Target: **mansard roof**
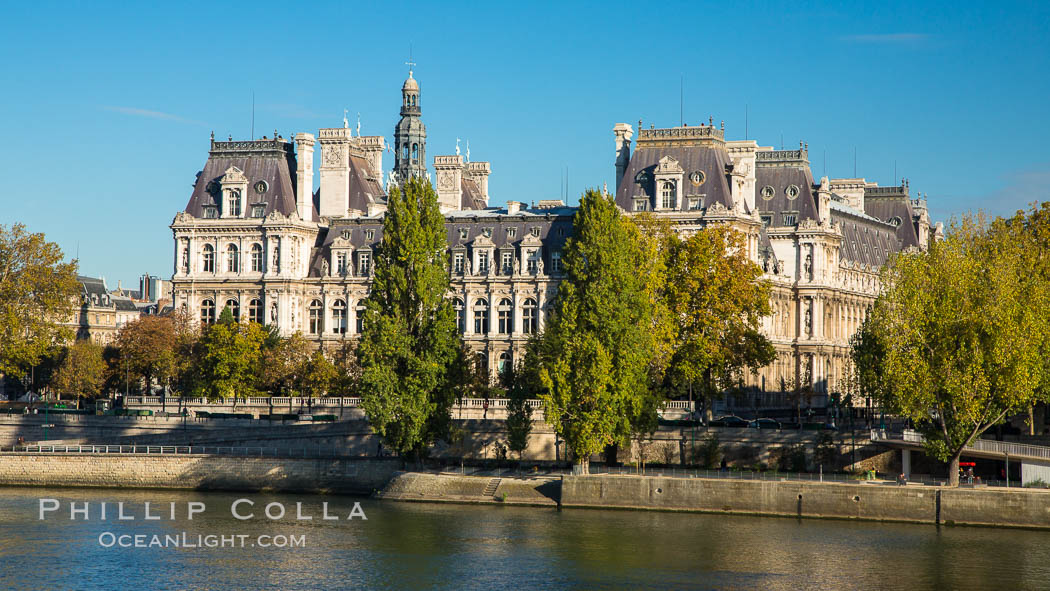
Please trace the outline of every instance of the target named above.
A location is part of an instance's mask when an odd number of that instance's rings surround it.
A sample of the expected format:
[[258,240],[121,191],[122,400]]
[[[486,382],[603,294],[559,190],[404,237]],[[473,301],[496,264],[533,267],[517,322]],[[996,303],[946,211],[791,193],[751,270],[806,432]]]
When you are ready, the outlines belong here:
[[[521,210],[511,215],[506,209],[495,208],[454,212],[447,214],[445,221],[447,243],[450,249],[472,247],[475,240],[482,237],[496,248],[517,248],[523,243],[532,243],[532,232],[535,227],[540,235],[536,239],[543,245],[545,264],[549,264],[550,252],[562,249],[566,241],[572,234],[572,217],[577,209],[572,207],[559,207],[547,209],[533,208]],[[338,242],[347,244],[355,250],[364,248],[377,249],[382,240],[383,228],[383,216],[374,216],[333,221],[333,226],[321,230],[313,252],[310,268],[310,276],[319,276],[321,271],[321,261],[331,255],[332,246]]]
[[[731,190],[726,175],[726,165],[731,163],[719,130],[704,126],[694,128],[690,127],[641,130],[637,148],[632,155],[616,195],[616,204],[627,211],[633,211],[633,200],[640,197],[651,199],[656,195],[655,174],[662,158],[669,157],[677,161],[685,176],[682,187],[682,196],[706,195],[705,204],[719,203],[732,210]],[[687,180],[690,174],[695,171],[703,172],[704,180],[700,186],[695,186]],[[705,135],[703,138],[692,138],[693,134]]]
[[[755,197],[756,209],[761,212],[798,212],[798,221],[818,218],[815,199],[813,179],[805,150],[756,151],[756,174]],[[795,188],[799,192],[792,198]]]
[[460,208],[466,210],[480,210],[486,208],[486,203],[481,190],[473,179],[467,178],[465,174],[461,179],[461,188],[462,194]]
[[832,201],[830,210],[832,221],[840,226],[843,238],[839,257],[846,263],[857,263],[874,268],[883,266],[890,255],[902,250],[902,243],[891,225],[867,215],[841,203]]
[[913,219],[914,213],[906,184],[892,187],[865,187],[864,204],[865,213],[896,226],[896,236],[902,241],[902,248],[919,247],[919,238]]
[[[295,210],[295,173],[296,165],[292,143],[281,139],[261,139],[263,140],[219,142],[212,140],[208,159],[203,169],[198,175],[185,211],[195,217],[203,217],[204,206],[219,206],[221,180],[230,166],[239,169],[246,177],[248,188],[242,207],[247,208],[254,204],[262,203],[266,205],[264,216],[276,210],[284,215],[291,215]],[[265,191],[259,194],[255,187],[260,180],[266,183]]]
[[382,172],[373,170],[371,164],[367,158],[351,151],[349,158],[348,191],[349,197],[349,209],[368,212],[368,204],[383,203],[387,202],[387,196],[381,184],[382,178]]

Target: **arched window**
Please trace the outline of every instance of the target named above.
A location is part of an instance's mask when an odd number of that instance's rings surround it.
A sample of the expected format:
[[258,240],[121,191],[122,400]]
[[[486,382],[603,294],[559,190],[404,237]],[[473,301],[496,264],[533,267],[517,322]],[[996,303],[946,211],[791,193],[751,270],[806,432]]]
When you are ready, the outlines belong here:
[[408,143],[404,143],[402,153],[403,151],[403,159],[407,159],[409,155],[409,145]]
[[337,334],[346,334],[347,330],[347,305],[345,301],[341,299],[335,301],[332,312],[333,320],[333,332]]
[[205,244],[202,250],[202,271],[205,272],[212,273],[215,271],[214,248],[209,244]]
[[483,351],[476,354],[476,363],[475,368],[479,375],[484,376],[488,381],[489,377],[488,357],[486,353]]
[[665,209],[673,209],[675,206],[676,188],[674,182],[665,182],[662,186],[662,207]]
[[413,142],[412,147],[412,161],[414,162],[418,160],[418,144]]
[[231,309],[230,310],[235,322],[240,322],[240,315],[239,302],[235,299],[228,299],[225,304],[225,308]]
[[501,352],[499,356],[497,367],[498,373],[502,375],[509,369],[511,361],[511,355],[507,352]]
[[204,325],[209,325],[215,323],[215,305],[213,301],[209,299],[204,299],[201,304],[201,323]]
[[510,299],[501,299],[497,307],[498,321],[498,332],[501,334],[511,334],[513,331],[513,306]]
[[475,323],[474,332],[480,334],[487,334],[489,330],[489,316],[488,301],[484,299],[479,299],[475,302],[473,311]]
[[239,190],[234,190],[230,192],[229,209],[229,216],[239,217],[241,214],[241,194]]
[[465,333],[466,329],[465,307],[462,299],[458,298],[454,298],[452,302],[453,309],[455,309],[457,330],[461,333]]
[[532,334],[536,332],[537,328],[537,304],[535,300],[531,298],[529,298],[524,301],[522,308],[522,332],[526,334]]
[[355,329],[357,334],[361,334],[363,331],[363,325],[364,317],[366,312],[366,308],[362,299],[358,304],[355,309]]
[[248,307],[249,321],[261,324],[263,323],[263,307],[260,299],[251,299]]
[[233,244],[229,244],[226,251],[227,257],[227,272],[235,273],[239,271],[239,254],[237,246]]
[[322,305],[320,300],[315,299],[310,302],[309,307],[309,334],[315,335],[320,334],[323,329],[322,309]]
[[251,272],[263,272],[263,263],[264,257],[262,248],[260,244],[253,244],[251,247]]

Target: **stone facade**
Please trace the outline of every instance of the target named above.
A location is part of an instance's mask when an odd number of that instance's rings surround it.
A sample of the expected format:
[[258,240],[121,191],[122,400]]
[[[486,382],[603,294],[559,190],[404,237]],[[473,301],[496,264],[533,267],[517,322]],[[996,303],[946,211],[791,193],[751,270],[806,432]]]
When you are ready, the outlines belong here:
[[[747,377],[747,393],[726,400],[730,408],[774,407],[824,405],[830,393],[851,391],[849,342],[879,290],[878,271],[891,254],[910,248],[923,248],[942,231],[930,222],[924,199],[911,199],[908,184],[883,188],[863,179],[813,179],[805,144],[794,150],[774,150],[751,140],[725,140],[723,127],[706,125],[643,129],[640,120],[637,130],[626,122],[614,125],[617,204],[628,213],[647,211],[669,220],[682,234],[726,224],[745,234],[747,251],[773,285],[772,314],[762,322],[779,355],[774,363]],[[204,323],[213,322],[225,306],[237,317],[278,326],[283,335],[300,332],[327,349],[356,338],[360,331],[360,314],[371,280],[373,254],[381,239],[387,191],[410,176],[425,176],[425,134],[419,106],[419,84],[411,75],[402,88],[401,119],[395,129],[395,166],[383,186],[383,137],[355,136],[349,127],[320,129],[320,190],[313,192],[314,135],[300,132],[293,143],[278,136],[252,141],[212,141],[209,156],[186,207],[172,223],[174,243],[173,305],[189,310]],[[571,233],[574,208],[557,201],[540,201],[536,208],[512,201],[504,207],[488,207],[489,163],[466,160],[458,153],[434,157],[435,186],[446,222],[452,280],[450,292],[464,338],[491,373],[519,358],[530,335],[540,330],[562,274],[560,252]]]

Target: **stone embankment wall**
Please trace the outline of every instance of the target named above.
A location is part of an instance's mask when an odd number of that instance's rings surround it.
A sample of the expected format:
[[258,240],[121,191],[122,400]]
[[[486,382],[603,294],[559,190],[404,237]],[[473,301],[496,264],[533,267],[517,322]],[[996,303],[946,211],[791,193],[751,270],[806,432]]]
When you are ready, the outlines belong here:
[[565,476],[562,481],[561,502],[563,507],[646,509],[868,520],[1042,528],[1050,529],[1050,491],[985,489],[953,489],[912,485],[902,487],[883,484],[855,484],[617,476],[596,475],[592,476]]
[[464,476],[452,474],[441,474],[404,472],[396,475],[376,496],[382,499],[408,501],[473,503],[487,503],[515,505],[556,506],[560,489],[560,479],[555,477],[515,478]]
[[5,453],[0,461],[0,485],[64,487],[125,487],[171,489],[322,492],[357,494],[367,494],[382,488],[402,464],[397,460],[250,458],[225,456],[116,454],[91,456],[29,453]]

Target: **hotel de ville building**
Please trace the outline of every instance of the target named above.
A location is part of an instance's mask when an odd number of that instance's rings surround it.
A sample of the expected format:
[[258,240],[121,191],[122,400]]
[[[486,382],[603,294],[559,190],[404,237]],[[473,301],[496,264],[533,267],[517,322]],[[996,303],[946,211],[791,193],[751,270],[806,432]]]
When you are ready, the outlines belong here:
[[[383,136],[356,136],[345,120],[342,127],[248,141],[211,141],[209,153],[186,205],[171,224],[174,241],[173,306],[189,311],[203,323],[213,323],[226,306],[239,318],[277,326],[284,336],[297,332],[326,348],[357,338],[372,271],[373,253],[381,242],[387,190],[413,176],[431,178],[446,222],[452,301],[464,339],[490,373],[518,360],[530,335],[541,330],[562,274],[561,252],[573,229],[574,208],[554,199],[489,207],[490,163],[455,154],[433,156],[433,176],[428,171],[420,85],[410,72],[402,87],[400,115],[389,147]],[[863,178],[813,179],[806,147],[778,151],[752,140],[726,140],[723,127],[709,123],[669,128],[643,128],[640,120],[637,128],[624,122],[612,126],[615,203],[628,214],[645,211],[667,219],[681,232],[697,231],[709,225],[728,224],[745,235],[748,252],[772,286],[771,315],[763,320],[762,329],[778,351],[776,362],[747,377],[747,392],[727,400],[728,407],[788,407],[789,392],[810,391],[813,405],[824,405],[830,393],[849,390],[849,342],[879,290],[878,272],[893,252],[924,248],[943,231],[931,223],[925,200],[911,198],[908,183],[884,188]],[[314,191],[314,158],[319,159],[319,189]],[[393,152],[393,169],[384,169],[384,152]]]

